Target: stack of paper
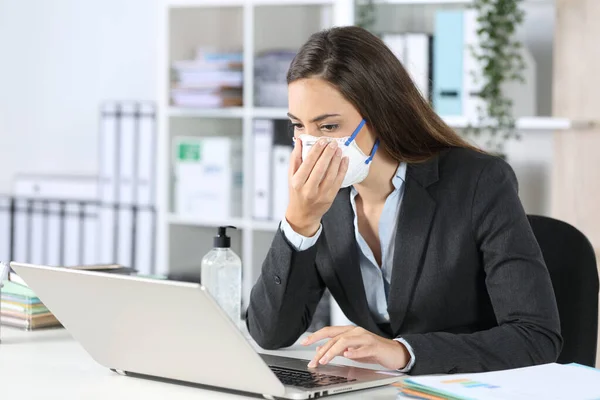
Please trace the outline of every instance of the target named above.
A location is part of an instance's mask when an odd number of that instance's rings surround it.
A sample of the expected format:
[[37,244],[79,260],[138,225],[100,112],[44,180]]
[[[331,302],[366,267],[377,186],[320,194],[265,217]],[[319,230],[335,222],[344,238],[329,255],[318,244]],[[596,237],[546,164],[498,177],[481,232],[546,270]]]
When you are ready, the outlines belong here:
[[296,51],[286,50],[271,50],[260,54],[255,58],[254,67],[255,105],[261,107],[288,107],[287,81],[286,76],[291,63],[296,54]]
[[600,398],[600,370],[576,364],[561,365],[553,363],[538,366],[486,373],[417,377],[404,380],[400,385],[402,394],[411,398],[436,400],[441,399],[500,399],[523,400],[528,399],[565,400],[588,400]]
[[242,95],[243,73],[242,53],[235,52],[213,53],[207,53],[199,52],[197,58],[193,60],[178,61],[173,64],[175,79],[171,93],[171,97],[174,105],[183,107],[212,108],[242,105]]
[[3,282],[4,285],[0,291],[0,321],[3,325],[7,325],[30,330],[41,328],[60,326],[59,322],[34,293],[31,289],[26,286],[7,280]]

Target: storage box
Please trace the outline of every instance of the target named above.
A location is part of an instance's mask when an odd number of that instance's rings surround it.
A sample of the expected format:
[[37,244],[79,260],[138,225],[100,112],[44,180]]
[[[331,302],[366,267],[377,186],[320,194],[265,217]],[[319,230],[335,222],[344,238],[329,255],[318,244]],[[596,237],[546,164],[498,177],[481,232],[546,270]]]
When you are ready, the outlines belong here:
[[174,149],[175,213],[211,220],[236,217],[241,217],[242,205],[242,141],[236,138],[208,136],[204,137],[180,137],[174,138]]

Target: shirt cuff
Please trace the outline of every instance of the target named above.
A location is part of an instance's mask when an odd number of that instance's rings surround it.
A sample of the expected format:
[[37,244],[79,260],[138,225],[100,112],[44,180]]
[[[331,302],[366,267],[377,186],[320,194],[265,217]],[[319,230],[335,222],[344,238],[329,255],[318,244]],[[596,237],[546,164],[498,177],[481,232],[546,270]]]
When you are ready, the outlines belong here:
[[322,229],[322,225],[320,225],[318,231],[311,237],[306,237],[296,233],[290,225],[285,218],[283,218],[280,225],[280,228],[288,242],[293,246],[296,251],[303,251],[308,249],[314,245],[317,241],[320,236]]
[[412,346],[402,338],[395,338],[394,340],[404,345],[408,351],[410,356],[410,360],[404,368],[397,370],[400,372],[406,373],[410,371],[413,367],[415,362],[415,355]]

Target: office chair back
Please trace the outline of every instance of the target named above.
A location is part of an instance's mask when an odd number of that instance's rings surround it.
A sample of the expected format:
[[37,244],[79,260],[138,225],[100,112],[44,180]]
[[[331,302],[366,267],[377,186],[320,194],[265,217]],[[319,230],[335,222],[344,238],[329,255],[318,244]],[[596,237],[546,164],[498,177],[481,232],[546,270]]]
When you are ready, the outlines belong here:
[[558,363],[569,363],[574,362],[590,366],[595,366],[598,335],[598,305],[599,283],[595,252],[591,244],[584,234],[569,224],[552,218],[531,215],[529,219],[531,226],[539,244],[549,271],[554,289],[561,323],[561,330],[564,342],[562,351],[558,359]]

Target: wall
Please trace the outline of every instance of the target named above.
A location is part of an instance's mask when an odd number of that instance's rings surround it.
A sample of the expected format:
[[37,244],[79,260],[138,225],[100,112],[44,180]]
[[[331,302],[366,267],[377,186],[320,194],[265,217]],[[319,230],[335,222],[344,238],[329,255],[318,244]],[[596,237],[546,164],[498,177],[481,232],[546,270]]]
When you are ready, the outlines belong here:
[[[557,24],[555,48],[555,66],[554,82],[557,93],[562,95],[554,97],[553,106],[554,112],[558,115],[575,119],[589,119],[600,122],[600,94],[597,89],[600,85],[600,77],[598,73],[600,66],[600,48],[597,43],[597,39],[600,34],[600,26],[596,23],[600,17],[600,9],[597,0],[557,0]],[[600,130],[597,126],[591,130],[556,133],[556,148],[554,153],[556,168],[553,175],[553,213],[581,230],[588,238],[596,250],[596,258],[600,269],[600,209],[597,204],[600,193],[600,158],[597,151],[600,146]],[[600,350],[597,354],[596,366],[600,366]],[[598,337],[600,343],[600,329]]]
[[111,99],[155,99],[157,67],[157,0],[115,0],[93,1],[63,0],[0,0],[0,160],[0,194],[10,191],[13,176],[17,173],[95,174],[97,169],[96,147],[98,124],[98,109],[101,101]]

